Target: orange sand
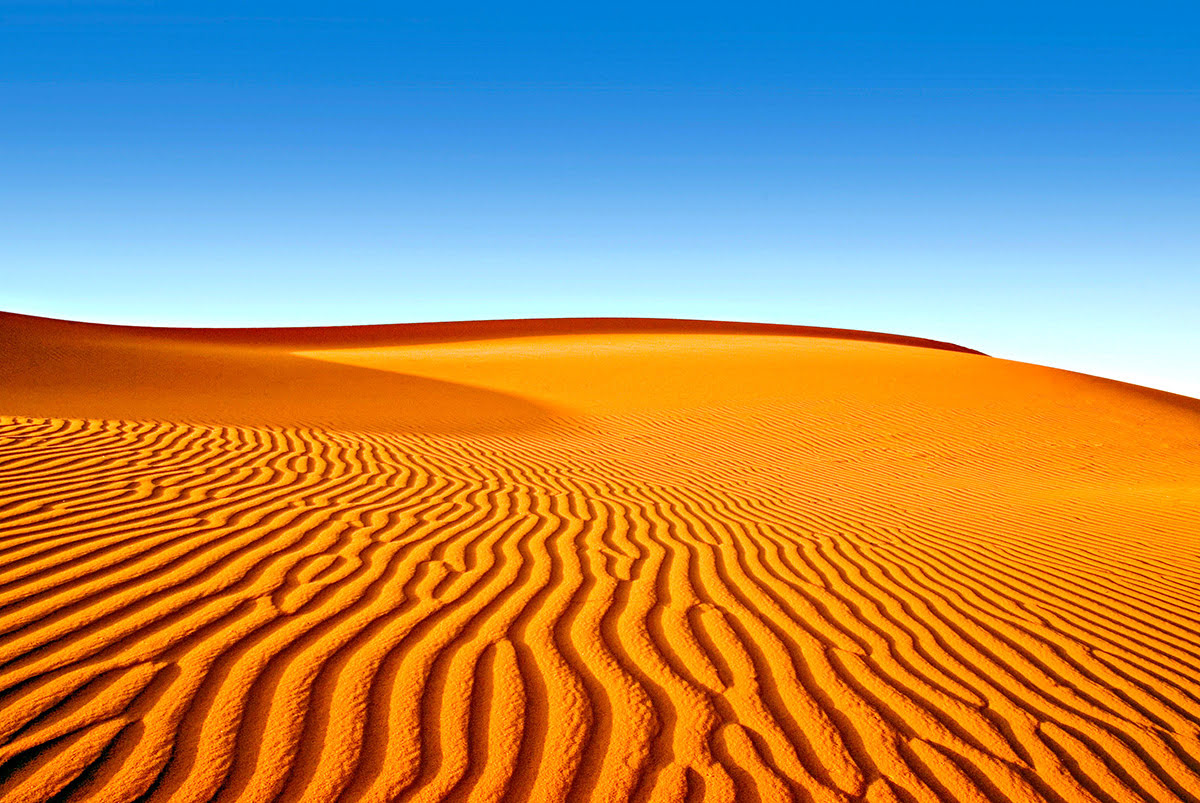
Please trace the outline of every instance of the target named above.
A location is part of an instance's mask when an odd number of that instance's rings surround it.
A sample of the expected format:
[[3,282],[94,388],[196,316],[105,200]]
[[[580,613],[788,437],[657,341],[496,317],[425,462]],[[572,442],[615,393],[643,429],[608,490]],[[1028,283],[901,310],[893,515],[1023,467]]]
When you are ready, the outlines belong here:
[[673,321],[537,321],[296,330],[154,330],[1,316],[0,340],[0,801],[521,800],[1099,801],[1196,800],[1200,793],[1200,401],[1085,376],[982,356],[950,345],[856,332]]

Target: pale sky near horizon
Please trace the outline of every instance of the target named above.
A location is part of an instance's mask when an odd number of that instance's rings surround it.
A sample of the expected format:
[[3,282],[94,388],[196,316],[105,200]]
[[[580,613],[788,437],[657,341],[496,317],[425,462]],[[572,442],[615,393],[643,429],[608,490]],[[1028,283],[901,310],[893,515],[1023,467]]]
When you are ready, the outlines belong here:
[[633,316],[753,320],[876,330],[952,341],[999,356],[1096,374],[1200,397],[1200,12],[1187,3],[821,4],[600,4],[585,10],[565,4],[0,2],[0,310],[84,320],[167,325],[309,325],[522,317]]

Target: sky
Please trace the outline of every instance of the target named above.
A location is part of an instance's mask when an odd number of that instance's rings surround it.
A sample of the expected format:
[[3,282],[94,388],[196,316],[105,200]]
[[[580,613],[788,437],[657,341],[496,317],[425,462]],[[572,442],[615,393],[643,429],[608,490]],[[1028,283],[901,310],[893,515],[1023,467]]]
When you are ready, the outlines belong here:
[[527,317],[632,316],[751,320],[884,331],[957,342],[997,356],[1081,371],[1200,397],[1200,9],[1193,3],[526,3],[0,2],[0,309],[69,319],[163,325],[309,325]]

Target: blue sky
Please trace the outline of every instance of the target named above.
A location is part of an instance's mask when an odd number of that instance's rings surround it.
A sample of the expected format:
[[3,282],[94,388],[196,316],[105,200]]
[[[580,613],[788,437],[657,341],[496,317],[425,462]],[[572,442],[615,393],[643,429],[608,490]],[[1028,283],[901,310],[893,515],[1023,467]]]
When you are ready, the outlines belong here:
[[152,2],[0,3],[0,309],[96,321],[199,325],[327,324],[540,316],[618,315],[744,319],[882,330],[959,342],[998,355],[1200,395],[1200,12],[1190,3],[816,4],[594,4],[156,3]]

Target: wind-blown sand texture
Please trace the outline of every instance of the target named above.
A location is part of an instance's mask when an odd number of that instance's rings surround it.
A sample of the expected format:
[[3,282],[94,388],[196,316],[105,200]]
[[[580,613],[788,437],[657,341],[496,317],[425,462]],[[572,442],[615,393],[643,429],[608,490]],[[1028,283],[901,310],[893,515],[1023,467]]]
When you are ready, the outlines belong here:
[[1104,801],[1195,800],[1200,796],[1200,401],[976,354],[949,345],[855,332],[670,321],[539,321],[293,330],[162,330],[77,324],[6,314],[0,327],[0,798],[7,801],[520,800]]

